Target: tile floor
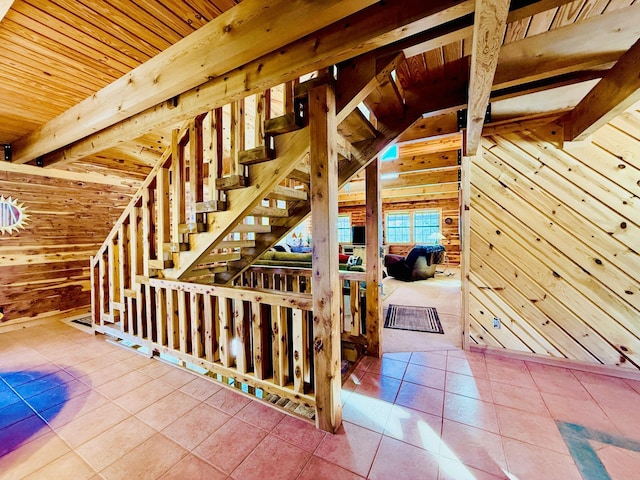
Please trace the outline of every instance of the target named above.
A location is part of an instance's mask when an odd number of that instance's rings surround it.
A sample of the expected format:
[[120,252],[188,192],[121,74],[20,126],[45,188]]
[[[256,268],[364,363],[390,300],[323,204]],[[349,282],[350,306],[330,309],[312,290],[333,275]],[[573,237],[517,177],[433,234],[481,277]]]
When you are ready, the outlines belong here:
[[452,350],[388,354],[381,360],[369,358],[360,364],[343,388],[344,424],[336,435],[326,434],[305,423],[192,374],[126,350],[61,323],[0,334],[0,479],[237,479],[496,479],[632,479],[640,473],[640,382]]

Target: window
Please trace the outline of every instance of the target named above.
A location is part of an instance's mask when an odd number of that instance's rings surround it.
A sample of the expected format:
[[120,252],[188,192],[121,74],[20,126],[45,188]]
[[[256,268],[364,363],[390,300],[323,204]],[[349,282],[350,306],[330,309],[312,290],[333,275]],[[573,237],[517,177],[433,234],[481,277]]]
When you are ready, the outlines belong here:
[[414,242],[425,245],[426,244],[439,244],[437,236],[440,231],[440,212],[437,210],[431,210],[427,211],[414,212]]
[[411,213],[388,213],[386,219],[386,233],[387,243],[411,243]]
[[351,220],[350,215],[346,214],[338,215],[338,242],[343,243],[351,243]]
[[391,244],[419,244],[426,245],[439,243],[438,235],[440,234],[440,210],[421,210],[412,212],[395,212],[386,214],[385,235],[386,243]]

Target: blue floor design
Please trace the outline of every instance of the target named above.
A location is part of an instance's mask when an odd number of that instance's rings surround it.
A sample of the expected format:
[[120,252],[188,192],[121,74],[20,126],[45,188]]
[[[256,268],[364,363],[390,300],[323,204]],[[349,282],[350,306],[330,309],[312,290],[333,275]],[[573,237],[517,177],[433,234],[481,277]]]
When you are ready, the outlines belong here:
[[42,430],[49,427],[38,414],[48,409],[47,418],[53,418],[62,410],[69,398],[68,386],[62,376],[55,372],[36,370],[23,370],[10,372],[0,372],[0,458],[15,450],[35,436]]
[[613,435],[608,433],[571,423],[557,421],[557,425],[560,432],[573,457],[582,476],[586,480],[612,480],[590,442],[594,441],[633,451],[640,452],[640,442],[618,435]]

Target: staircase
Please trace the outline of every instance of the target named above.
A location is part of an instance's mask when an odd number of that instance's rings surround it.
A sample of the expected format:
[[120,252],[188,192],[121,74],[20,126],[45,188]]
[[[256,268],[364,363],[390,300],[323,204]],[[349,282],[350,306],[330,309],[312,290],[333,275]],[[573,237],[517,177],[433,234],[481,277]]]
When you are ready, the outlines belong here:
[[[306,116],[308,92],[315,85],[337,82],[331,76],[323,75],[302,83],[290,83],[269,89],[263,93],[202,114],[172,132],[172,142],[118,220],[91,262],[92,286],[92,314],[94,330],[141,347],[149,354],[169,355],[185,365],[195,365],[257,395],[274,395],[310,409],[315,408],[314,375],[327,375],[315,369],[311,281],[308,273],[281,271],[277,289],[252,290],[233,285],[248,268],[310,213],[309,127]],[[406,104],[391,75],[392,59],[371,78],[349,79],[348,98],[338,98],[339,183],[343,185],[420,116],[420,108]],[[342,320],[342,332],[360,336],[359,322]],[[355,106],[363,100],[373,115],[374,124]],[[352,275],[344,279],[357,287],[365,276]],[[352,289],[352,296],[359,298],[359,288]],[[340,66],[336,88],[340,88]]]

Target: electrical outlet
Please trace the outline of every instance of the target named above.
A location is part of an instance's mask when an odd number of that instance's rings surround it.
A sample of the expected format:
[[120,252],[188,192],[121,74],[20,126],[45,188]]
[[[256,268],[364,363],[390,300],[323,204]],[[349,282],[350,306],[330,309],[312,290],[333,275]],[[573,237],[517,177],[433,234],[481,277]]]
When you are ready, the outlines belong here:
[[497,317],[494,317],[493,320],[493,327],[498,329],[501,328],[501,319]]

